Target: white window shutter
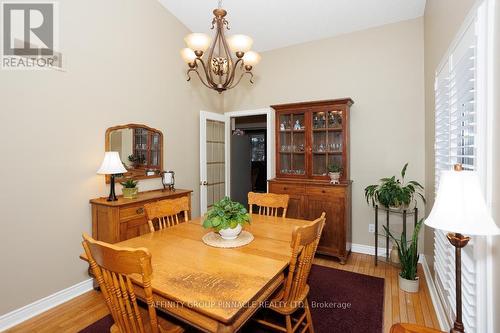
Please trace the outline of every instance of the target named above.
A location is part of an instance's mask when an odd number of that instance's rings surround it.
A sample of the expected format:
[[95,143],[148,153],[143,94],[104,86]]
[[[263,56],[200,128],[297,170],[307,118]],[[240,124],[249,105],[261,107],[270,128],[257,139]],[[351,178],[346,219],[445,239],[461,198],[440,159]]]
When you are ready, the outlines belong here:
[[[461,36],[454,48],[450,50],[435,78],[435,171],[436,191],[438,186],[440,172],[444,170],[451,170],[454,164],[459,163],[467,170],[477,170],[477,126],[476,117],[477,109],[476,90],[477,68],[476,63],[477,46],[476,25],[474,19]],[[434,264],[436,286],[450,323],[455,319],[455,257],[454,248],[448,241],[444,232],[436,229],[435,234]],[[477,285],[477,265],[474,255],[475,238],[462,250],[462,288],[463,320],[466,332],[478,332],[477,305],[478,300]]]

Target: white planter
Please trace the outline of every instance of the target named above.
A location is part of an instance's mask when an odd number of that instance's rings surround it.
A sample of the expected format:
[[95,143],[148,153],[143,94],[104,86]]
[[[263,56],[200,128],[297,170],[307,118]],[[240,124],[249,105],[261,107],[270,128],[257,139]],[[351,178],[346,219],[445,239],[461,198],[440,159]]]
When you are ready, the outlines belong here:
[[223,239],[228,240],[233,240],[237,238],[237,237],[241,232],[242,228],[240,224],[239,224],[234,228],[228,228],[220,230],[219,233]]
[[330,183],[333,184],[338,184],[340,183],[339,178],[340,180],[340,172],[329,172],[328,174],[330,178]]
[[409,280],[402,278],[399,274],[399,286],[401,290],[411,293],[417,293],[419,290],[419,279],[417,276],[416,280]]

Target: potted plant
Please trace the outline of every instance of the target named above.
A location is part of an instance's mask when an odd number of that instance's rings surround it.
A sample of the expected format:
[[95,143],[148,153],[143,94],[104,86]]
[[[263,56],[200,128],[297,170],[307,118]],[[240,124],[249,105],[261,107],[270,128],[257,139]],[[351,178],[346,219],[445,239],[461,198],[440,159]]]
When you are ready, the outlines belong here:
[[332,164],[328,166],[328,174],[330,178],[330,183],[333,184],[339,184],[340,181],[339,181],[342,171],[343,170],[341,166],[333,164]]
[[397,247],[401,269],[399,276],[399,285],[402,290],[413,293],[419,291],[419,279],[417,276],[417,266],[419,258],[418,249],[418,238],[421,227],[423,223],[423,218],[416,225],[410,241],[407,241],[405,233],[403,231],[400,239],[396,239],[387,227],[383,226],[387,234],[395,243]]
[[203,223],[203,227],[212,229],[220,234],[223,239],[230,240],[236,239],[242,230],[242,226],[246,223],[250,223],[250,216],[245,208],[241,203],[233,201],[228,197],[224,197],[223,199],[213,205],[213,207],[209,210]]
[[123,187],[122,189],[123,197],[129,199],[133,199],[137,198],[138,192],[138,186],[137,188],[138,181],[134,181],[131,177],[125,181],[120,183]]
[[426,202],[423,193],[424,187],[416,181],[411,181],[405,182],[405,176],[408,163],[406,163],[401,171],[401,180],[393,176],[389,178],[384,178],[380,179],[380,184],[370,185],[365,188],[365,196],[367,203],[371,203],[374,205],[378,203],[387,208],[393,208],[398,209],[402,207],[407,208],[413,201],[416,205],[415,195],[418,195],[424,203]]

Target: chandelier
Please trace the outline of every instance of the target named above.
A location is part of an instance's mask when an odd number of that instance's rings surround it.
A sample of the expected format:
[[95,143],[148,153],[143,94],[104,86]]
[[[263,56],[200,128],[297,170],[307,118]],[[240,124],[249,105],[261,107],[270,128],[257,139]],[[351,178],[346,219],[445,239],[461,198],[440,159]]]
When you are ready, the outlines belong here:
[[260,58],[259,54],[250,50],[252,46],[253,42],[251,38],[245,35],[237,34],[230,36],[226,39],[224,32],[225,29],[229,30],[229,23],[225,18],[228,12],[221,8],[221,2],[220,0],[218,8],[213,10],[214,17],[212,21],[211,30],[215,29],[215,36],[212,42],[210,37],[206,34],[200,33],[192,33],[186,36],[184,39],[188,47],[181,50],[181,56],[188,66],[187,74],[188,76],[187,82],[191,80],[191,74],[196,73],[202,83],[207,87],[221,93],[236,86],[246,74],[250,76],[250,82],[253,83],[253,77],[252,68],[259,62]]

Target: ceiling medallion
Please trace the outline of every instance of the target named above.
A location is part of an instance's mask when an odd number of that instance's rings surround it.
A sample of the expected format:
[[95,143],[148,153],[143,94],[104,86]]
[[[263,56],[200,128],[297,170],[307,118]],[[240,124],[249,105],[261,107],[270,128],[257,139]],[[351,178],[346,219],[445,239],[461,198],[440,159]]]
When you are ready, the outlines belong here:
[[181,50],[181,54],[183,59],[188,65],[187,73],[188,77],[187,81],[191,80],[191,73],[196,73],[202,83],[209,88],[217,91],[221,93],[226,90],[233,88],[241,81],[242,77],[247,73],[250,77],[250,82],[253,83],[253,77],[252,68],[259,62],[260,58],[259,54],[250,50],[252,46],[253,42],[251,38],[245,35],[233,35],[226,38],[224,34],[224,29],[229,30],[229,23],[225,18],[228,12],[221,8],[221,1],[219,1],[219,7],[213,10],[214,16],[211,29],[215,29],[215,37],[211,44],[211,39],[207,34],[199,33],[192,33],[188,35],[184,39],[188,47]]

